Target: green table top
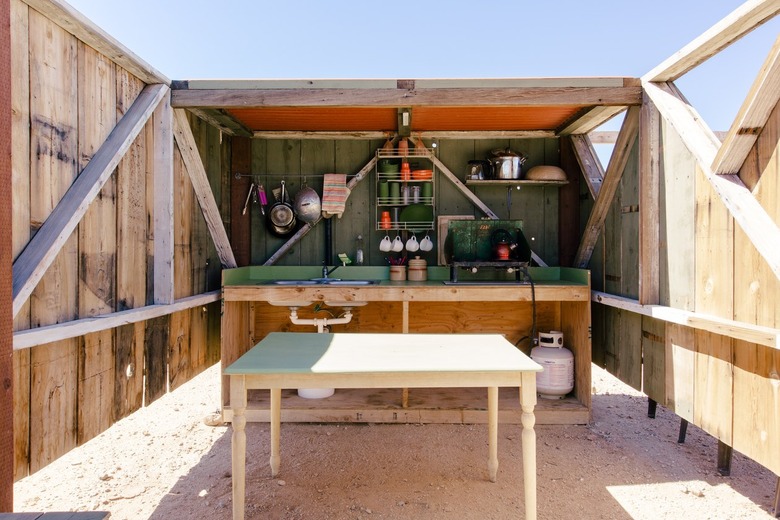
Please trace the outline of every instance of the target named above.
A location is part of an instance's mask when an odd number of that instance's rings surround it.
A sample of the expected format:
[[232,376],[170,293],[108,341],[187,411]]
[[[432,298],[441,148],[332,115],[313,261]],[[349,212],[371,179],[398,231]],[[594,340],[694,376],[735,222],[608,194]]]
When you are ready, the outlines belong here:
[[423,372],[501,372],[542,371],[541,367],[499,334],[397,334],[331,333],[277,333],[270,334],[227,368],[224,374],[321,374]]

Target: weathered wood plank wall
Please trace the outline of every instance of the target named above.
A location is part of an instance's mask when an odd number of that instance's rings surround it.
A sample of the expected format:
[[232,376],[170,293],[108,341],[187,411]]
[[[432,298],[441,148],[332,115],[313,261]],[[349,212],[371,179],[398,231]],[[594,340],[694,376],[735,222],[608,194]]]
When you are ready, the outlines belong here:
[[[594,360],[599,361],[599,350],[605,350],[605,366],[621,379],[744,454],[780,475],[780,395],[776,392],[780,375],[780,350],[672,323],[597,304],[594,310]],[[660,303],[671,307],[767,327],[780,327],[780,306],[775,295],[780,294],[780,282],[729,213],[674,129],[662,121],[660,244]],[[604,268],[605,292],[634,297],[635,256],[634,225],[625,226],[625,207],[630,205],[639,172],[630,160],[604,228],[605,256],[598,268]],[[780,107],[776,107],[739,174],[771,218],[780,223]],[[635,376],[639,368],[644,372],[640,379]]]
[[[114,423],[205,369],[219,359],[219,302],[158,318],[14,352],[14,479],[36,471],[78,444],[87,441]],[[12,109],[12,212],[13,258],[17,257],[144,87],[144,82],[20,0],[11,0]],[[152,119],[140,133],[14,321],[15,331],[146,306],[153,302],[154,196],[153,188],[155,125]],[[175,199],[175,297],[197,295],[219,286],[220,263],[195,199],[189,177],[176,152],[174,162],[177,193]],[[194,135],[204,144],[203,161],[223,212],[230,208],[220,197],[229,144],[216,129],[193,120]],[[157,110],[153,118],[171,118],[170,108]]]
[[[251,181],[264,184],[271,205],[273,201],[272,191],[284,180],[292,201],[304,183],[322,194],[323,173],[344,173],[350,176],[360,170],[374,155],[376,149],[384,144],[382,140],[322,140],[252,139],[248,168],[240,173],[253,175],[252,179],[233,177],[234,200],[243,204]],[[550,265],[559,265],[558,223],[558,187],[524,186],[521,190],[511,189],[511,206],[507,206],[507,187],[493,186],[476,186],[473,191],[502,219],[521,219],[524,223],[524,233],[537,254]],[[365,264],[384,265],[386,254],[379,251],[379,242],[385,234],[376,230],[374,171],[352,191],[347,204],[347,210],[342,218],[332,218],[333,234],[333,257],[327,261],[332,266],[337,260],[336,255],[345,251],[354,261],[357,235],[363,235]],[[543,139],[525,139],[437,140],[437,153],[442,162],[461,179],[465,178],[468,160],[485,158],[492,150],[509,148],[527,156],[526,169],[536,165],[560,165],[559,139]],[[287,239],[274,236],[268,230],[258,205],[250,203],[247,214],[242,216],[240,209],[232,214],[234,230],[249,226],[251,247],[249,264],[263,264]],[[320,221],[300,242],[278,261],[276,265],[318,265],[324,261],[325,241],[324,222]],[[435,180],[436,215],[472,215],[480,219],[485,216],[441,174]],[[418,252],[431,265],[436,265],[437,259],[435,250],[429,253]],[[438,237],[434,229],[428,234],[435,244]],[[234,243],[234,248],[240,251],[246,245]],[[420,240],[426,233],[417,233]]]
[[[735,403],[733,413],[733,448],[753,458],[780,475],[780,402],[780,350],[734,340],[733,399]],[[737,260],[734,265],[734,319],[754,324],[780,328],[780,304],[777,297],[780,292],[780,282],[763,259],[738,226],[734,226],[734,253]],[[740,171],[740,176],[775,222],[780,222],[780,104],[774,110]]]

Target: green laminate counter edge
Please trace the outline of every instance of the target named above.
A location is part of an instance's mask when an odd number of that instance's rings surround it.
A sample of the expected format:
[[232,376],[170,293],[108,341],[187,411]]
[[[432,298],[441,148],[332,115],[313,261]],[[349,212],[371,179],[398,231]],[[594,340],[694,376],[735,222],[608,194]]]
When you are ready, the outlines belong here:
[[[306,280],[322,276],[322,266],[249,266],[223,270],[222,275],[223,286],[253,286],[276,280]],[[450,280],[450,268],[445,266],[428,266],[428,282],[389,282],[389,266],[343,266],[332,272],[331,276],[345,280],[380,280],[381,284],[395,286],[407,284],[411,286],[430,285],[441,285],[443,281]],[[570,285],[588,285],[589,271],[581,269],[562,267],[531,267],[528,271],[535,283],[543,284],[548,283]],[[461,270],[458,275],[458,279],[463,281],[484,279],[489,281],[495,275],[487,270],[483,270],[475,276],[467,271]]]

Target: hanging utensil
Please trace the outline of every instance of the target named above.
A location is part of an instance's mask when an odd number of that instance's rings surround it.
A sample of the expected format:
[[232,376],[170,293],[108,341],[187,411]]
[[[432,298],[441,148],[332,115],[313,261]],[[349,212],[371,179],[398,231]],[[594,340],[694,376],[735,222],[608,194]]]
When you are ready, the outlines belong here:
[[264,186],[262,183],[257,186],[257,195],[259,198],[261,212],[264,216],[266,214],[265,209],[266,204],[267,206],[267,199]]
[[315,190],[307,186],[304,178],[304,186],[298,192],[295,197],[294,206],[296,215],[303,221],[311,225],[317,222],[321,217],[321,201],[319,196]]
[[273,204],[269,210],[269,217],[267,221],[269,229],[272,233],[280,237],[284,237],[293,233],[297,224],[295,214],[292,207],[287,200],[285,185],[285,181],[281,180],[280,200]]
[[244,206],[243,205],[242,215],[245,215],[251,198],[254,192],[254,188],[255,186],[253,182],[250,185],[250,186],[249,190],[247,194]]

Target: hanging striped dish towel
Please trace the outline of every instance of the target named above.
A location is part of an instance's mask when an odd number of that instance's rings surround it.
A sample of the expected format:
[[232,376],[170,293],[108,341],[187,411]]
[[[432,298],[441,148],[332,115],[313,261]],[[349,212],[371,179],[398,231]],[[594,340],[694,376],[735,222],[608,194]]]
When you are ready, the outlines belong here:
[[325,174],[324,179],[322,205],[322,213],[325,218],[329,218],[335,215],[340,218],[345,210],[345,203],[349,195],[349,190],[346,185],[346,174]]

